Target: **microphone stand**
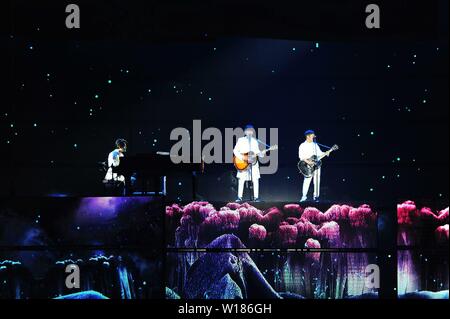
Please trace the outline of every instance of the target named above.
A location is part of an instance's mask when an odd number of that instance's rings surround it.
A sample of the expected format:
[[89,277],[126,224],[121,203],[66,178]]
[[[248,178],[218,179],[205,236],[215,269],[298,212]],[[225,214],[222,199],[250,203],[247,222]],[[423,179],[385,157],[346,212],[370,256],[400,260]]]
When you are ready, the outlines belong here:
[[[251,201],[254,201],[254,192],[253,179],[252,168],[253,164],[251,163],[250,162],[249,169],[250,178],[251,186],[251,197],[250,195]],[[249,154],[251,151],[251,137],[249,134],[248,138],[249,146]]]
[[267,144],[260,140],[255,138],[257,142],[263,145],[268,148],[271,146]]
[[314,143],[319,146],[329,149],[333,148],[332,147],[318,143],[317,144],[316,139],[314,139]]
[[[316,158],[318,158],[317,153],[317,146],[320,146],[327,149],[331,149],[331,147],[318,143],[317,142],[317,138],[314,138],[314,142],[315,146],[314,147],[314,151]],[[319,187],[321,187],[316,185],[316,182],[318,182],[317,178],[314,182],[314,188]],[[317,174],[317,171],[314,171],[314,174]]]
[[[252,170],[253,164],[250,164],[249,167],[250,181],[252,186],[251,190],[252,190],[251,196],[251,200],[253,201],[255,200],[254,193],[253,177]],[[260,140],[255,137],[255,139],[258,143],[263,145],[268,148],[270,147],[269,145]],[[249,148],[249,153],[251,150],[251,136],[248,136]],[[257,156],[258,156],[258,154],[254,154]],[[256,159],[257,161],[257,158]]]

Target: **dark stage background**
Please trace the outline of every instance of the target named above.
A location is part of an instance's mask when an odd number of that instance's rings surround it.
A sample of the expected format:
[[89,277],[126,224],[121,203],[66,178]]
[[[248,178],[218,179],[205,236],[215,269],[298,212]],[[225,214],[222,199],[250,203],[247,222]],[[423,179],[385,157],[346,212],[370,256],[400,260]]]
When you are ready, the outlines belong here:
[[[13,100],[3,105],[0,119],[3,178],[0,188],[0,195],[46,195],[53,194],[84,195],[101,194],[103,173],[98,172],[97,162],[105,160],[118,136],[130,141],[129,154],[170,150],[169,132],[178,125],[192,130],[192,119],[201,119],[203,128],[211,126],[221,128],[242,126],[250,122],[257,127],[279,127],[279,168],[278,173],[261,179],[261,199],[290,201],[299,199],[301,179],[296,170],[298,148],[306,129],[316,129],[320,143],[339,144],[341,149],[325,162],[322,173],[323,196],[331,200],[358,200],[395,202],[399,199],[414,198],[419,200],[448,203],[448,132],[448,30],[431,40],[392,40],[385,38],[374,41],[340,41],[320,40],[302,41],[282,39],[238,37],[210,37],[207,33],[195,41],[154,41],[142,39],[66,39],[60,36],[53,40],[41,36],[43,31],[51,35],[51,30],[41,30],[38,22],[32,22],[26,33],[2,35],[0,43],[10,54],[10,86],[6,88]],[[230,200],[235,198],[235,170],[231,164],[211,164],[200,178],[198,196],[211,200]],[[169,176],[169,197],[190,200],[189,176]]]

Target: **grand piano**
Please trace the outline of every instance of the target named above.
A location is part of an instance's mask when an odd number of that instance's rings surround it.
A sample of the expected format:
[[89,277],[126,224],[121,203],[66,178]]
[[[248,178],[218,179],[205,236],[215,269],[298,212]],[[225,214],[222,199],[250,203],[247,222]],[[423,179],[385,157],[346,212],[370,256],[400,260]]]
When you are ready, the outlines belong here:
[[[204,172],[204,163],[183,163],[175,164],[171,159],[171,155],[166,152],[159,152],[155,153],[146,153],[127,156],[120,159],[120,165],[113,168],[113,172],[125,176],[125,194],[128,196],[136,194],[142,195],[157,194],[164,196],[167,194],[166,183],[166,176],[175,173],[190,173],[192,178],[192,196],[194,200],[196,199],[197,187],[197,175]],[[132,177],[136,177],[136,181],[132,183]]]

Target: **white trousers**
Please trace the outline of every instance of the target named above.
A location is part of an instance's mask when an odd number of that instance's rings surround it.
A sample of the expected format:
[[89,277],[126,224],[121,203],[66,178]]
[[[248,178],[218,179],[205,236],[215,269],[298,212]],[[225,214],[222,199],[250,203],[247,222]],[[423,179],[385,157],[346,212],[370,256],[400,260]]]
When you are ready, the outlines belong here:
[[307,195],[311,182],[312,179],[313,181],[314,189],[313,196],[316,198],[320,196],[320,185],[321,169],[319,168],[314,172],[312,177],[307,178],[305,177],[303,182],[302,197],[307,197]]
[[[239,178],[238,181],[238,197],[241,198],[243,197],[244,186],[247,179],[243,178]],[[253,188],[254,198],[259,198],[259,178],[255,178],[257,179],[253,179]]]
[[112,180],[118,181],[121,182],[125,182],[125,177],[122,175],[117,175],[117,173],[113,173],[113,171],[111,167],[109,168],[108,168],[107,172],[104,178],[104,179],[109,181]]

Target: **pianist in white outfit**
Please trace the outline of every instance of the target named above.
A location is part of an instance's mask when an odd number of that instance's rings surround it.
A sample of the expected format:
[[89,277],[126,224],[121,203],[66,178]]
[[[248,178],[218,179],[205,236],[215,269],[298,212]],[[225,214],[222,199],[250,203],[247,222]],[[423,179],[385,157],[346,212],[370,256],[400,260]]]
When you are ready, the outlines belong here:
[[127,149],[127,141],[124,139],[118,138],[115,143],[116,149],[115,149],[109,153],[108,158],[108,167],[106,175],[104,179],[107,181],[112,181],[112,180],[124,183],[126,178],[122,175],[117,176],[117,173],[113,173],[113,167],[116,167],[120,165],[120,158],[123,157]]

